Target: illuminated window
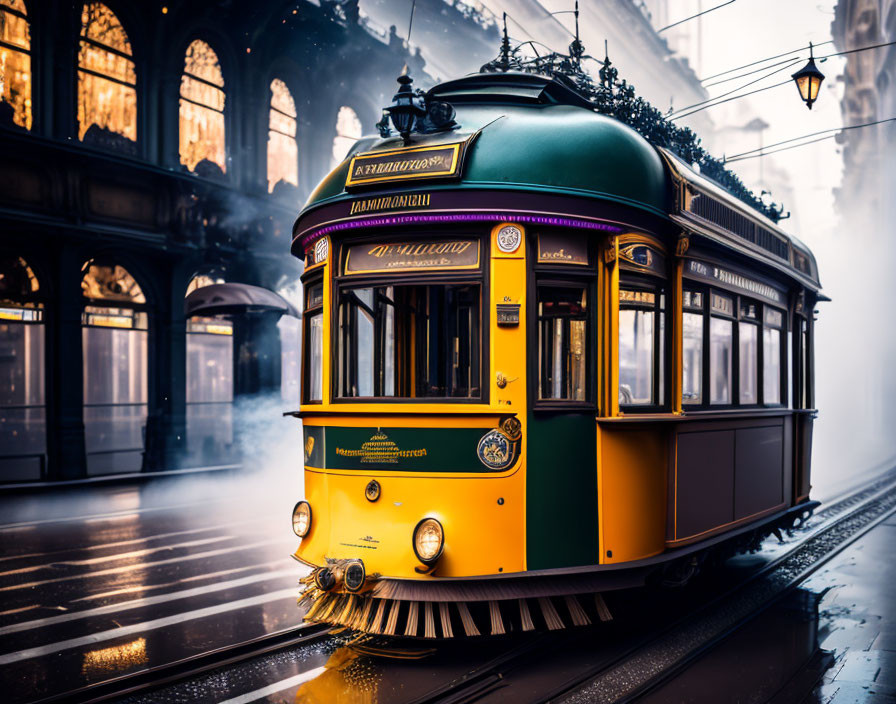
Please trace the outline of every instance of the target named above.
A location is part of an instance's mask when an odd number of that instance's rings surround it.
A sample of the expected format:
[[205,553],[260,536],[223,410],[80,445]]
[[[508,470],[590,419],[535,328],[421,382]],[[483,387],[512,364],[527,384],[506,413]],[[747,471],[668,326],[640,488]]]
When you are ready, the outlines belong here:
[[131,46],[126,33],[115,14],[103,3],[85,3],[82,12],[82,24],[79,57],[78,86],[78,109],[79,139],[84,140],[93,127],[120,135],[133,142],[137,140],[136,111],[136,75]]
[[119,265],[99,265],[89,261],[85,266],[86,272],[82,280],[82,295],[86,298],[96,301],[129,303],[134,304],[144,304],[146,299],[139,285],[128,271]]
[[29,130],[32,126],[30,34],[25,5],[23,0],[0,0],[0,102],[12,106],[14,123]]
[[271,102],[267,151],[267,160],[269,192],[273,191],[276,184],[282,181],[298,186],[298,159],[296,138],[297,130],[297,113],[294,100],[286,84],[281,79],[274,79],[271,84]]
[[336,135],[333,142],[332,153],[332,166],[339,164],[345,157],[350,149],[356,141],[362,137],[362,125],[357,115],[353,109],[344,105],[339,110],[337,117],[336,131]]
[[179,150],[181,163],[191,170],[195,170],[197,164],[204,160],[212,162],[226,172],[224,107],[225,103],[224,81],[217,55],[207,43],[197,39],[190,44],[186,52],[184,73],[181,80],[179,118],[180,133]]

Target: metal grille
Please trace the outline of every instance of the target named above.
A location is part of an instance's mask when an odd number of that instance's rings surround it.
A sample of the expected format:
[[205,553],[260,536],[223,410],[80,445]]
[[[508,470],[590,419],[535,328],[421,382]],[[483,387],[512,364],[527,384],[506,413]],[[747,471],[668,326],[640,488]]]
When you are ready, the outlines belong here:
[[703,193],[698,193],[691,199],[689,211],[698,216],[723,228],[733,234],[763,249],[788,262],[788,243],[770,230],[760,225],[719,201]]

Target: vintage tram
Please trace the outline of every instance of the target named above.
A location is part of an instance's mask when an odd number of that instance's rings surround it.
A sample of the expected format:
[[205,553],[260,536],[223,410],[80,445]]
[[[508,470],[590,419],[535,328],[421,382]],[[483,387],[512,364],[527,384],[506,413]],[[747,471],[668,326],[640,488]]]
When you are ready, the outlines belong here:
[[[307,618],[374,634],[443,638],[577,625],[611,618],[602,594],[659,579],[684,579],[713,551],[729,555],[810,512],[810,457],[813,411],[813,310],[821,296],[816,261],[807,247],[668,151],[650,143],[631,128],[603,115],[562,81],[530,73],[480,73],[429,90],[415,123],[400,135],[363,139],[317,188],[295,223],[292,253],[305,260],[302,406],[305,496],[293,512],[293,529],[301,539],[295,558],[312,568],[300,594]],[[412,94],[404,77],[395,105]]]

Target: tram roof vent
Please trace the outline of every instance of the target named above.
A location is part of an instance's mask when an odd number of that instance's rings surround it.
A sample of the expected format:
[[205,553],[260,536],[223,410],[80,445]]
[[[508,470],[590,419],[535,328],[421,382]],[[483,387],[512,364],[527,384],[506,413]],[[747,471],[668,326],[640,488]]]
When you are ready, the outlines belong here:
[[789,251],[788,242],[769,229],[751,219],[717,199],[705,193],[695,190],[688,206],[688,211],[769,252],[782,260],[789,262]]

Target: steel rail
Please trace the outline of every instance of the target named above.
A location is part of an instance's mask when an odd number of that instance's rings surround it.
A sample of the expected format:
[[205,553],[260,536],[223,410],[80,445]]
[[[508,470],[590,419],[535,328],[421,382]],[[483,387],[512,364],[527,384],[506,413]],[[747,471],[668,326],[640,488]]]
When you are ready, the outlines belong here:
[[[660,630],[642,639],[610,662],[565,682],[544,701],[562,701],[566,696],[584,693],[593,702],[630,702],[661,685],[680,672],[695,660],[777,602],[836,555],[896,512],[896,473],[892,469],[885,477],[875,480],[827,508],[832,517],[816,525],[804,528],[808,533],[797,540],[791,548],[717,597],[693,610]],[[673,651],[673,641],[687,636],[687,631],[705,630],[713,619],[727,621],[717,625],[712,635],[705,635],[682,655],[676,657],[657,671],[656,664]],[[873,514],[875,507],[881,510],[855,529],[846,532],[833,548],[813,557],[812,548],[850,522]],[[740,612],[733,618],[726,618],[720,612],[733,604]],[[786,576],[788,562],[801,567],[791,577]],[[750,603],[748,596],[752,588],[756,603]],[[775,573],[783,574],[784,578],[775,583]],[[652,665],[655,671],[644,678]],[[800,566],[801,557],[809,561]]]
[[47,704],[60,701],[90,703],[107,701],[186,681],[220,668],[238,664],[262,656],[290,648],[310,644],[328,637],[332,627],[322,624],[304,624],[295,628],[263,636],[129,674],[37,700],[30,704]]
[[[617,678],[632,690],[620,697],[613,694],[601,699],[591,696],[594,701],[628,701],[641,696],[676,674],[705,652],[776,602],[838,553],[896,511],[896,468],[838,497],[793,532],[805,533],[794,540],[786,551],[715,598],[689,611],[674,621],[634,641],[602,663],[562,682],[543,701],[553,701],[564,698],[613,674],[618,673],[638,657],[649,662],[655,655],[648,650],[687,626],[695,627],[695,618],[706,620],[749,587],[772,575],[789,561],[797,559],[802,551],[852,519],[863,515],[882,499],[890,497],[891,506],[859,528],[845,536],[834,548],[814,560],[784,585],[776,586],[773,594],[768,595],[759,607],[750,606],[747,614],[678,658],[669,666],[645,679],[627,671]],[[545,633],[516,646],[489,661],[413,700],[408,704],[458,704],[475,701],[495,690],[508,685],[510,671],[525,664],[527,657],[546,641],[550,634]],[[615,683],[610,688],[612,693],[626,688]],[[637,683],[636,689],[631,689],[632,682]]]

